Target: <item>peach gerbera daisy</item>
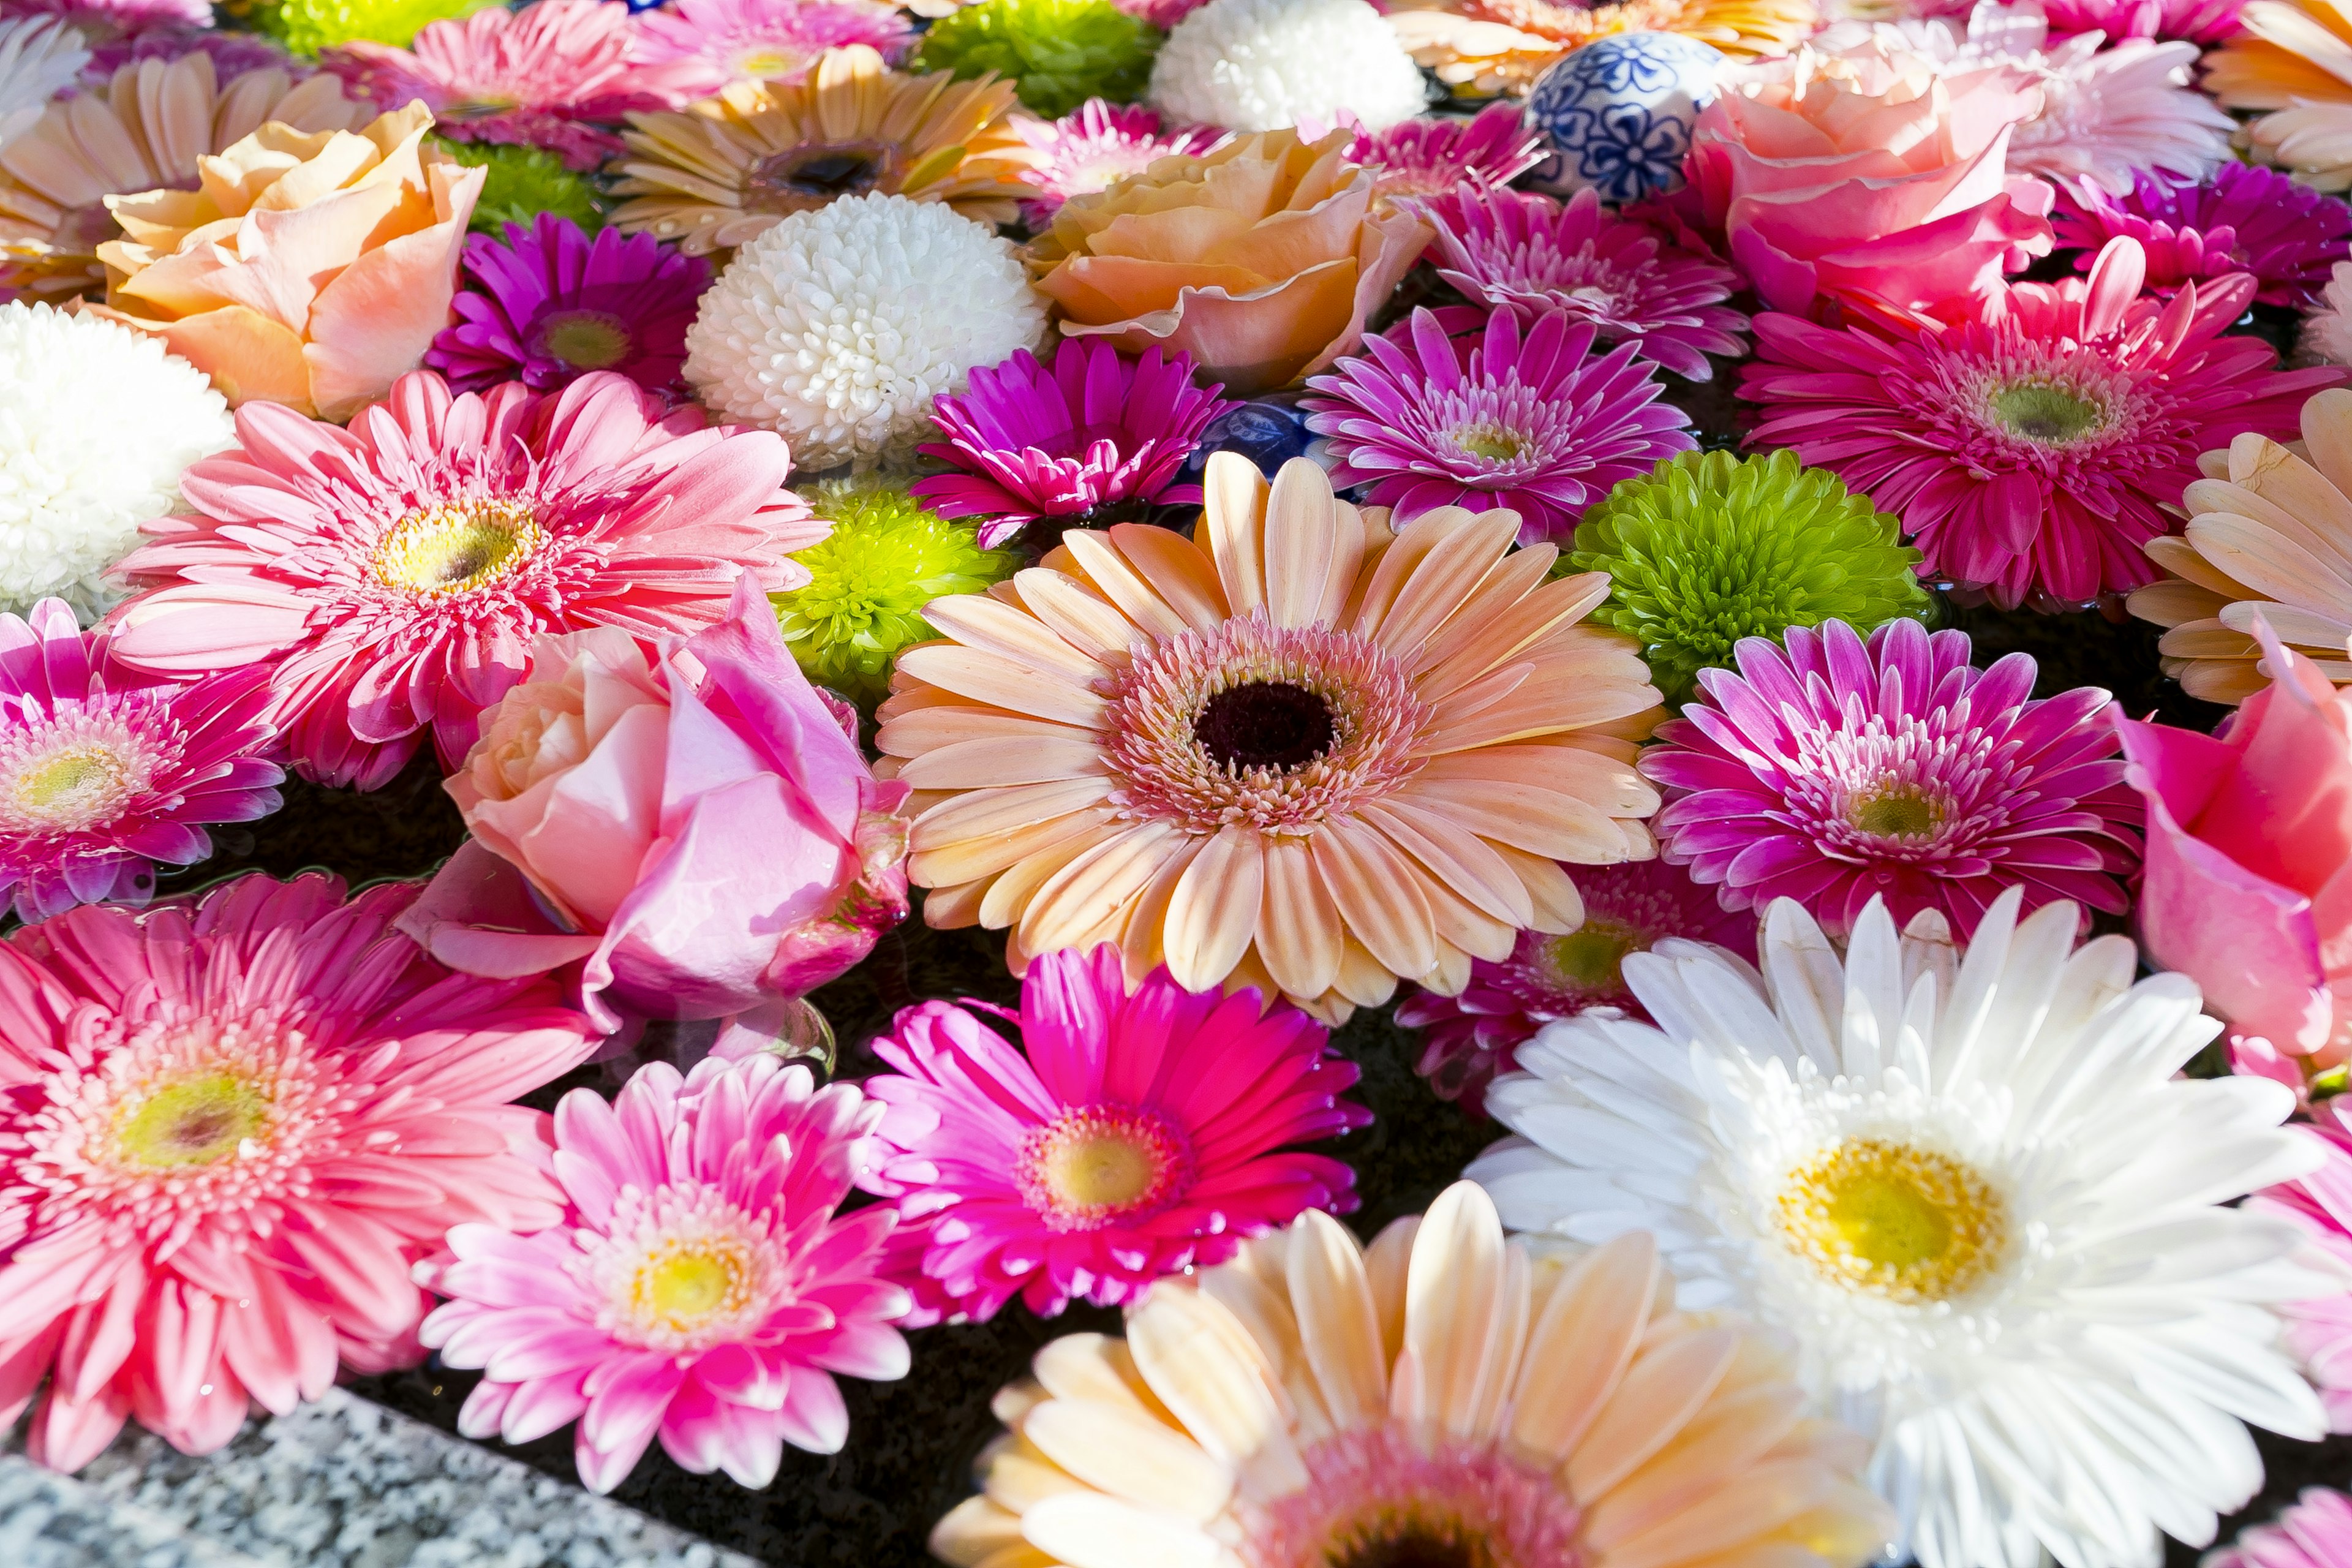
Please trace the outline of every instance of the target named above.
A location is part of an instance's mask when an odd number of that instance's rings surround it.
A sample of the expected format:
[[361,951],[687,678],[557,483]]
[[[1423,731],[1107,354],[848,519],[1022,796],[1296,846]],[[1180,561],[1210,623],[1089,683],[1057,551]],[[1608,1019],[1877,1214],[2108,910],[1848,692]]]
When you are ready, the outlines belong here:
[[1521,929],[1569,933],[1583,918],[1578,891],[1556,861],[1607,865],[1655,853],[1643,818],[1659,801],[1631,764],[1660,702],[1630,638],[1578,623],[1608,592],[1602,574],[1545,581],[1558,551],[1547,543],[1507,554],[1521,521],[1514,511],[1435,508],[1391,536],[1386,512],[1338,502],[1320,467],[1294,459],[1269,488],[1244,458],[1220,452],[1206,468],[1206,510],[1194,539],[1143,525],[1071,531],[1042,563],[988,594],[934,602],[925,616],[947,640],[902,651],[878,738],[885,767],[916,789],[910,876],[933,890],[924,910],[931,924],[1011,928],[1010,963],[1060,948],[1119,945],[1132,982],[1163,963],[1187,990],[1256,985],[1332,1020],[1388,999],[1400,977],[1449,995],[1467,983],[1472,958],[1506,958]]
[[879,52],[862,45],[829,50],[800,83],[740,81],[684,112],[632,112],[625,137],[631,153],[611,166],[622,177],[613,188],[629,199],[613,216],[617,227],[677,241],[688,254],[701,255],[741,246],[790,214],[824,205],[842,196],[878,192],[946,203],[965,216],[991,225],[1011,222],[1035,188],[1014,178],[1038,158],[1007,122],[1017,84],[991,74],[962,82],[945,73],[911,75],[887,69]]
[[1388,8],[1391,24],[1417,63],[1434,71],[1446,83],[1470,95],[1527,94],[1542,73],[1568,53],[1597,38],[1633,31],[1669,31],[1707,43],[1734,57],[1782,55],[1814,30],[1821,16],[1812,0],[1628,0],[1589,6],[1553,4],[1550,0],[1398,0]]
[[2343,191],[2352,184],[2352,83],[2344,79],[2345,59],[2352,50],[2352,11],[2333,0],[2255,0],[2245,7],[2240,31],[2206,58],[2204,88],[2226,109],[2263,110],[2247,128],[2246,137],[2257,160],[2288,168],[2302,182],[2323,191]]
[[1552,1564],[1595,1568],[1855,1568],[1882,1548],[1892,1519],[1856,1477],[1868,1446],[1836,1423],[1807,1415],[1789,1356],[1736,1318],[1677,1311],[1652,1237],[1637,1230],[1591,1251],[1505,1238],[1492,1200],[1464,1182],[1363,1248],[1340,1225],[1317,1211],[1192,1282],[1162,1281],[1129,1320],[1125,1340],[1077,1334],[1046,1345],[1029,1379],[1002,1391],[992,1408],[1013,1428],[979,1459],[981,1491],[940,1521],[930,1549],[955,1568],[1135,1563],[1137,1542],[1159,1543],[1150,1562],[1229,1568],[1321,1568],[1328,1564]]
[[36,124],[0,151],[0,287],[53,300],[102,288],[107,277],[96,247],[121,235],[104,198],[164,188],[195,189],[200,155],[217,154],[272,120],[308,132],[356,129],[375,118],[376,107],[347,99],[340,79],[324,74],[300,79],[280,68],[246,71],[221,85],[212,58],[200,51],[173,60],[147,59],[120,67],[104,88],[53,101]]

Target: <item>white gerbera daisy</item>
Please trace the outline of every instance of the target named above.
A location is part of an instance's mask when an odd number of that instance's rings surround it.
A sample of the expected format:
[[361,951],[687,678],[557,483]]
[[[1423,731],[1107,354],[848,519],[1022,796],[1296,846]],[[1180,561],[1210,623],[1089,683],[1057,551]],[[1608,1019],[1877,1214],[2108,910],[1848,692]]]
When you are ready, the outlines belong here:
[[66,314],[47,305],[0,305],[0,611],[22,614],[45,596],[61,596],[89,621],[121,595],[103,574],[139,542],[141,525],[170,513],[181,503],[177,485],[187,466],[230,445],[235,426],[223,397],[201,371],[165,352],[159,340],[92,316]]
[[686,374],[707,405],[725,419],[772,428],[786,436],[796,466],[815,470],[847,462],[867,469],[934,433],[929,417],[935,395],[966,391],[971,369],[995,364],[1037,342],[1045,326],[1045,309],[1011,243],[943,205],[876,192],[791,215],[743,247],[702,300],[687,340]]
[[1151,104],[1179,122],[1197,122],[1248,133],[1286,128],[1308,120],[1331,124],[1346,110],[1369,130],[1380,131],[1421,114],[1427,103],[1421,72],[1384,17],[1364,0],[1210,0],[1177,23],[1155,58],[1149,95]]
[[1900,939],[1880,902],[1868,906],[1843,961],[1798,903],[1782,899],[1768,911],[1759,974],[1719,950],[1676,940],[1625,961],[1625,979],[1658,1026],[1588,1014],[1544,1029],[1487,1096],[1492,1113],[1517,1132],[1471,1165],[1512,1226],[1591,1241],[1641,1227],[1658,1234],[1688,1309],[1737,1305],[1796,1336],[1808,1384],[1877,1442],[1871,1479],[1898,1510],[1922,1568],[2037,1568],[2045,1550],[2068,1568],[2153,1568],[2161,1530],[2196,1544],[2259,1488],[2263,1468],[2242,1421],[2307,1439],[2326,1432],[2322,1407],[2279,1342],[2279,1321],[2266,1305],[2343,1289],[2284,1222],[2220,1205],[2310,1168],[2318,1151],[2282,1128],[2293,1093],[2270,1080],[2172,1077],[2218,1030],[2187,976],[2167,973],[2133,984],[2137,953],[2120,936],[2074,946],[2077,908],[2052,903],[2021,924],[2014,889],[1993,904],[1963,957],[1939,914],[1921,915]]
[[90,58],[82,35],[51,16],[26,16],[0,21],[0,148],[37,122],[53,95],[72,82]]

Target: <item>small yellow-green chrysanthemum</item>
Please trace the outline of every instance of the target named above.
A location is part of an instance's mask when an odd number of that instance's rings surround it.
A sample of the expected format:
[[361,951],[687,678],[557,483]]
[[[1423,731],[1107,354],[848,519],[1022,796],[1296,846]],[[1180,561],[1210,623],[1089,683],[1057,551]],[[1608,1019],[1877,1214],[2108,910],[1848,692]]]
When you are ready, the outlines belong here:
[[464,165],[487,167],[488,173],[470,224],[473,231],[501,237],[509,224],[529,227],[541,212],[551,212],[572,220],[593,236],[605,222],[588,180],[567,168],[560,158],[540,148],[483,142],[460,142],[436,136],[431,141],[441,151]]
[[261,0],[253,6],[252,17],[257,26],[298,56],[311,58],[327,47],[361,40],[405,47],[423,27],[436,21],[464,16],[497,4],[499,0]]
[[803,492],[818,516],[834,525],[826,540],[795,552],[793,558],[812,573],[812,582],[801,588],[772,596],[783,637],[810,679],[865,704],[886,695],[891,661],[900,649],[937,636],[919,613],[932,599],[980,591],[1011,574],[1023,563],[1019,552],[982,550],[977,542],[979,522],[946,520],[908,497],[902,482],[869,479],[827,481]]
[[992,71],[1015,81],[1022,104],[1039,115],[1056,119],[1072,112],[1092,97],[1127,103],[1141,95],[1163,36],[1150,25],[1120,9],[1112,0],[983,0],[943,16],[926,32],[914,68],[919,71],[949,71],[962,79]]
[[1899,524],[1825,470],[1804,467],[1786,449],[1743,460],[1727,452],[1687,453],[1659,463],[1649,476],[1622,481],[1585,513],[1559,572],[1608,572],[1612,592],[1593,618],[1638,638],[1657,686],[1672,704],[1687,698],[1700,668],[1730,666],[1733,647],[1743,637],[1778,637],[1789,627],[1841,619],[1863,634],[1896,617],[1925,618],[1931,603],[1914,574],[1920,552],[1901,544]]

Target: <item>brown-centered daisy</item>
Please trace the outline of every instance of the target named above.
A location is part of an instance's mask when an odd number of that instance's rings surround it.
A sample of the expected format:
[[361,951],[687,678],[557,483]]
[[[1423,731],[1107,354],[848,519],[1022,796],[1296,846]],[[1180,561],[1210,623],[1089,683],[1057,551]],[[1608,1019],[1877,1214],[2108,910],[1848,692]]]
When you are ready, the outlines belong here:
[[1015,177],[1040,157],[1007,123],[1017,84],[991,74],[962,82],[945,73],[911,75],[887,69],[877,51],[861,45],[829,50],[800,83],[740,81],[683,112],[631,112],[627,154],[612,164],[617,194],[628,197],[612,219],[623,230],[651,233],[696,256],[740,247],[790,214],[824,205],[838,197],[878,192],[946,203],[963,215],[991,225],[1013,221],[1020,201],[1036,193]]
[[1293,460],[1269,488],[1245,458],[1219,453],[1206,470],[1206,510],[1192,537],[1139,524],[1070,531],[1043,563],[988,592],[935,603],[925,615],[947,639],[902,652],[878,736],[886,770],[916,788],[911,878],[929,889],[929,923],[1010,928],[1009,958],[1115,942],[1136,976],[1163,963],[1187,989],[1257,985],[1331,1019],[1387,1000],[1401,977],[1449,995],[1467,983],[1472,960],[1506,958],[1521,929],[1564,934],[1580,926],[1582,901],[1561,863],[1610,864],[1655,853],[1643,819],[1659,801],[1632,765],[1660,700],[1630,638],[1580,624],[1608,591],[1602,574],[1545,580],[1558,552],[1549,544],[1511,552],[1517,514],[1439,507],[1391,535],[1386,510],[1342,504],[1314,462]]

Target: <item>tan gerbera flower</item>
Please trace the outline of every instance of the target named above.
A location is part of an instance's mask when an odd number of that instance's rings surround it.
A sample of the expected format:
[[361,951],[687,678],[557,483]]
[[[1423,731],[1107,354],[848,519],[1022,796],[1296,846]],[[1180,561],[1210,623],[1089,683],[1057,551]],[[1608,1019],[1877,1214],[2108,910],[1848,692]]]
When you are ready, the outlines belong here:
[[631,112],[625,140],[634,154],[614,163],[616,194],[630,196],[612,219],[622,229],[676,239],[688,254],[701,255],[741,246],[792,213],[820,207],[844,195],[878,192],[946,203],[965,216],[991,225],[1012,221],[1020,200],[1035,193],[1016,177],[1038,157],[1012,129],[1007,117],[1016,101],[1016,84],[990,74],[962,82],[945,73],[910,75],[887,69],[877,51],[861,45],[828,51],[804,80],[794,84],[740,82],[682,112]]
[[2255,0],[2243,10],[2241,31],[2206,56],[2204,86],[2224,108],[2265,110],[2247,126],[2247,140],[2257,161],[2280,165],[2316,189],[2340,192],[2352,185],[2352,82],[2345,75],[2352,64],[2352,6],[2342,0]]
[[1069,532],[1042,564],[982,595],[934,602],[925,615],[949,639],[902,652],[878,738],[885,768],[917,789],[910,868],[932,925],[1012,928],[1007,955],[1018,973],[1030,953],[1116,942],[1136,977],[1164,963],[1189,989],[1257,985],[1333,1020],[1388,999],[1400,977],[1456,994],[1475,958],[1502,959],[1522,929],[1565,934],[1581,924],[1581,900],[1559,861],[1598,865],[1650,858],[1656,795],[1632,765],[1660,702],[1630,638],[1578,623],[1608,592],[1601,573],[1547,582],[1552,545],[1510,552],[1517,514],[1439,508],[1391,536],[1385,513],[1339,503],[1318,465],[1294,459],[1269,489],[1248,460],[1225,452],[1209,459],[1205,513],[1192,538],[1140,524]]
[[1734,57],[1782,55],[1813,32],[1822,19],[1813,0],[1631,0],[1589,7],[1551,4],[1549,0],[1394,0],[1388,18],[1416,61],[1465,95],[1526,94],[1544,70],[1567,53],[1599,37],[1633,31],[1670,31],[1705,42]]
[[1856,1568],[1879,1552],[1895,1521],[1860,1477],[1869,1445],[1841,1425],[1809,1415],[1789,1353],[1735,1316],[1678,1312],[1653,1237],[1636,1230],[1582,1255],[1560,1244],[1505,1237],[1492,1199],[1465,1181],[1362,1247],[1339,1223],[1316,1210],[1192,1281],[1162,1281],[1129,1316],[1124,1339],[1081,1333],[1053,1341],[991,1407],[1011,1428],[980,1457],[980,1492],[940,1521],[929,1547],[952,1568],[1216,1568],[1444,1563],[1591,1568]]
[[2259,615],[2279,638],[2338,685],[2352,685],[2346,639],[2352,637],[2352,390],[2332,389],[2314,395],[2301,409],[2302,442],[2293,448],[2254,433],[2240,435],[2227,449],[2205,453],[2199,461],[2204,478],[2189,485],[2182,497],[2189,515],[2183,535],[2149,541],[2146,552],[2172,575],[2128,595],[2130,613],[2168,628],[2158,646],[2163,668],[2193,697],[2234,706],[2267,684],[2273,672],[2262,663],[2252,625]]
[[0,285],[51,299],[99,289],[107,280],[96,247],[121,236],[104,198],[164,188],[196,189],[199,156],[219,153],[271,120],[308,132],[357,129],[375,117],[375,108],[346,98],[341,79],[325,72],[299,81],[278,68],[247,71],[220,87],[210,56],[196,52],[170,62],[152,58],[119,68],[104,92],[86,92],[52,103],[33,128],[0,150]]

